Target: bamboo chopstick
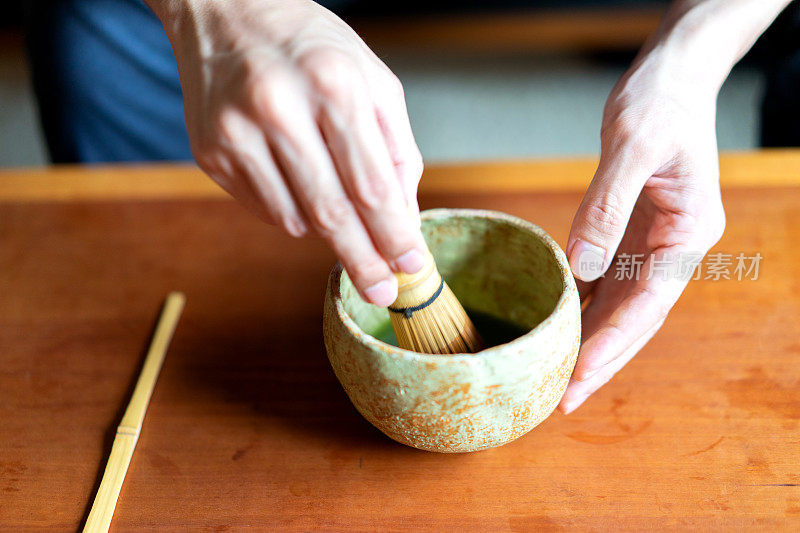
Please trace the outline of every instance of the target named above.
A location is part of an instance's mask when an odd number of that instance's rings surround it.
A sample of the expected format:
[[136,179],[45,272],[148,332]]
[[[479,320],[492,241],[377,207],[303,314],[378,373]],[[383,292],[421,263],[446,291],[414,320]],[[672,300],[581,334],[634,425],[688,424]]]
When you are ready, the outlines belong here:
[[154,334],[141,372],[130,401],[117,431],[103,477],[84,528],[83,532],[107,532],[109,527],[119,494],[139,436],[146,410],[168,347],[185,304],[185,296],[179,292],[171,292],[167,297]]

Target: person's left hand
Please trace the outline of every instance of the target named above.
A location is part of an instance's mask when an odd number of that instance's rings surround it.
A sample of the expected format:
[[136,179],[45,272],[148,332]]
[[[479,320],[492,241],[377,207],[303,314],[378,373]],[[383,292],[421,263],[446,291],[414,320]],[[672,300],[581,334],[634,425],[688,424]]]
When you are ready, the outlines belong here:
[[[567,253],[582,296],[590,298],[582,314],[582,344],[576,367],[559,407],[563,413],[570,413],[615,375],[656,333],[688,282],[689,275],[678,276],[673,269],[666,276],[661,273],[665,261],[675,269],[680,261],[698,260],[718,241],[724,231],[725,219],[720,196],[718,158],[715,129],[716,89],[682,81],[681,77],[664,71],[665,62],[656,57],[657,51],[640,59],[614,88],[606,105],[601,136],[601,155],[598,169],[574,219],[567,247]],[[628,279],[609,268],[623,253],[643,260],[639,275]]]

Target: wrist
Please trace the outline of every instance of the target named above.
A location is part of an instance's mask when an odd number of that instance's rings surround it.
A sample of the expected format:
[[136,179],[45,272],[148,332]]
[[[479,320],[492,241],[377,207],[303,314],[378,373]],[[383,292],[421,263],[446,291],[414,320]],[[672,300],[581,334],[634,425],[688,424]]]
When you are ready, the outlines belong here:
[[676,13],[674,8],[667,14],[658,30],[644,46],[641,56],[648,59],[654,58],[659,64],[659,68],[666,77],[670,78],[679,86],[688,88],[693,86],[698,93],[715,96],[738,58],[724,42],[726,30],[717,26],[703,8],[707,6],[700,6]]
[[310,17],[317,4],[310,0],[144,0],[160,20],[177,55],[198,55],[202,57],[233,52],[262,44],[265,39],[281,43],[296,35],[298,26]]
[[682,109],[697,118],[709,116],[713,119],[716,108],[716,99],[721,83],[716,76],[710,75],[694,64],[692,58],[687,58],[682,48],[664,40],[659,40],[644,47],[628,70],[619,81],[610,94],[606,107],[604,120],[613,119],[621,109],[637,108],[643,105]]
[[645,57],[654,53],[663,63],[663,70],[687,86],[694,86],[701,92],[716,94],[733,67],[750,48],[755,41],[787,4],[789,0],[675,0],[665,15],[658,29],[645,44],[640,55]]

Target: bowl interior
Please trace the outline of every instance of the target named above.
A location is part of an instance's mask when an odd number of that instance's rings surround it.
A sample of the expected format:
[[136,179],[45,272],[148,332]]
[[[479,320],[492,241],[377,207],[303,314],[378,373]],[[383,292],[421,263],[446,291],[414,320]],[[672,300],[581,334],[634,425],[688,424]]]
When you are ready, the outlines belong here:
[[[513,217],[496,213],[464,210],[432,210],[423,215],[422,232],[444,278],[473,319],[479,332],[490,346],[510,341],[534,328],[553,312],[565,288],[561,267],[555,255],[555,243],[538,228]],[[388,310],[363,302],[347,275],[343,272],[340,286],[343,307],[360,329],[378,339],[394,345]]]

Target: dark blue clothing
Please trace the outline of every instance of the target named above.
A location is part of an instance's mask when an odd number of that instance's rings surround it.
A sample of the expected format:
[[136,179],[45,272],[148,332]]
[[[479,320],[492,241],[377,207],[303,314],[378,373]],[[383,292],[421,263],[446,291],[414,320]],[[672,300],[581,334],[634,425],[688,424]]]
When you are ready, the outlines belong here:
[[[52,161],[57,162],[91,162],[169,160],[189,160],[191,156],[183,115],[181,90],[173,53],[160,22],[141,0],[31,0],[30,5],[28,41],[35,90],[38,100],[41,119]],[[800,48],[797,37],[800,33],[800,11],[797,0],[783,17],[776,34],[789,36],[775,39],[769,68],[766,96],[763,107],[763,142],[768,145],[800,145]],[[365,3],[373,10],[420,8],[410,0]],[[350,0],[330,0],[320,3],[340,12],[358,2]],[[439,2],[443,6],[475,7],[483,2]],[[505,0],[511,5],[520,6],[526,0]],[[428,1],[426,9],[439,4]]]
[[182,106],[182,95],[175,61],[170,44],[158,19],[140,0],[37,0],[32,3],[29,19],[28,42],[33,74],[34,88],[38,99],[41,119],[51,158],[55,162],[87,162],[191,159]]
[[[72,162],[145,161],[156,160],[188,160],[192,158],[184,119],[181,88],[173,52],[160,21],[141,0],[32,0],[29,5],[27,41],[40,117],[52,161],[57,163]],[[330,0],[320,3],[334,9],[346,6],[351,0]]]

